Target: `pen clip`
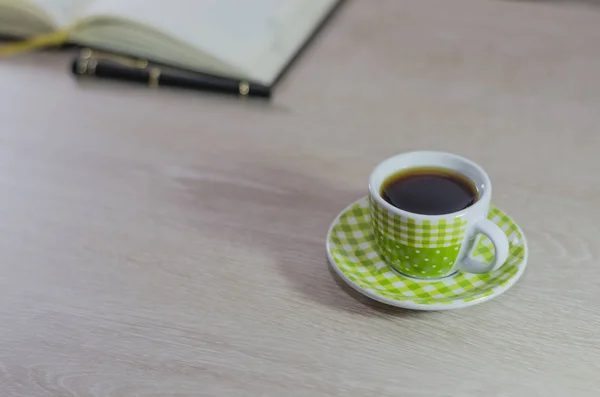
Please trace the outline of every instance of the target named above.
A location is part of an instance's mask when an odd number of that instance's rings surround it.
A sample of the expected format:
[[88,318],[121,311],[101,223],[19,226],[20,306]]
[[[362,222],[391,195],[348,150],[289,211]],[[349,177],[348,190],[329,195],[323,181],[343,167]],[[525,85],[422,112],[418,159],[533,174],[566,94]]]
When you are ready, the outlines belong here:
[[148,85],[153,88],[159,87],[162,70],[156,67],[149,67],[149,61],[130,58],[118,55],[92,50],[88,48],[84,48],[81,52],[78,60],[76,64],[76,72],[80,75],[87,75],[94,76],[99,61],[109,61],[129,68],[141,70],[148,70]]
[[80,56],[81,59],[90,61],[93,60],[97,61],[101,60],[105,60],[117,63],[127,67],[138,69],[146,69],[148,66],[148,61],[144,60],[129,58],[123,56],[106,53],[85,48],[81,51]]

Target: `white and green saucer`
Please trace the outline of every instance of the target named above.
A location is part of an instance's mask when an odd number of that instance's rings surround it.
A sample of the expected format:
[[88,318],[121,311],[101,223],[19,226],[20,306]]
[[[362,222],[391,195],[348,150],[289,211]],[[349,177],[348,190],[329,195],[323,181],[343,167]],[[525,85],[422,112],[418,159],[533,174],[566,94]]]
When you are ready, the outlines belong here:
[[[491,273],[483,274],[457,273],[435,281],[409,278],[394,271],[381,259],[374,245],[375,241],[370,219],[368,198],[363,198],[343,210],[333,222],[328,232],[326,245],[329,262],[336,273],[354,289],[368,297],[386,304],[413,310],[445,310],[466,307],[487,301],[501,294],[513,286],[522,275],[527,264],[528,250],[525,237],[519,226],[506,214],[494,206],[490,208],[488,218],[499,226],[506,234],[509,241],[510,251],[508,259],[499,269]],[[490,263],[493,258],[493,246],[487,237],[479,237],[470,254],[475,259]]]

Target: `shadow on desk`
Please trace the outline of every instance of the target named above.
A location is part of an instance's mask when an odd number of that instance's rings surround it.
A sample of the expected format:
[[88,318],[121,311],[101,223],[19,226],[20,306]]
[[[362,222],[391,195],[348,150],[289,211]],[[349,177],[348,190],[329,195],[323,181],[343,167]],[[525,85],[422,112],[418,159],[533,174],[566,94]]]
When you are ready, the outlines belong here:
[[[369,298],[359,293],[352,288],[337,275],[327,263],[327,267],[331,276],[339,288],[352,299],[361,304],[378,313],[393,316],[416,316],[423,315],[425,312],[404,309],[384,304]],[[326,257],[325,262],[329,261]]]
[[263,175],[271,175],[270,179],[278,181],[277,188],[283,188],[285,192],[281,197],[280,205],[289,206],[290,211],[285,210],[283,215],[289,224],[284,233],[274,233],[264,240],[268,253],[275,261],[282,276],[293,289],[305,299],[331,308],[365,316],[417,316],[423,313],[389,306],[365,297],[346,284],[330,267],[325,250],[325,237],[331,223],[340,211],[353,201],[363,196],[366,192],[342,188],[329,181],[293,170],[271,169],[263,169],[259,172]]
[[[326,258],[325,237],[331,223],[339,212],[351,202],[366,194],[366,189],[349,189],[333,180],[307,170],[282,167],[276,154],[273,158],[236,160],[235,164],[211,165],[207,168],[192,168],[178,171],[171,175],[183,195],[182,208],[186,208],[187,218],[199,232],[206,233],[208,238],[221,240],[236,249],[239,254],[232,254],[232,259],[220,269],[226,273],[235,271],[244,260],[243,255],[247,255],[254,267],[251,283],[255,283],[275,300],[290,299],[298,303],[314,304],[363,316],[416,316],[421,313],[392,307],[370,300],[351,289],[332,272]],[[321,164],[314,164],[310,169],[326,169],[336,166],[323,160]],[[253,260],[254,253],[269,260]]]

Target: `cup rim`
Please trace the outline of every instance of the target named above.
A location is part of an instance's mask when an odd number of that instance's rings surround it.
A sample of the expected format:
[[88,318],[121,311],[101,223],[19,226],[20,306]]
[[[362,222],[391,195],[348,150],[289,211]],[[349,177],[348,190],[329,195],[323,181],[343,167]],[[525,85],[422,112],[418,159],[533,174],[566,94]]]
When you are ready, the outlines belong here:
[[[387,158],[380,162],[372,171],[369,178],[369,195],[376,200],[379,205],[391,212],[407,218],[411,218],[419,220],[430,220],[434,221],[449,218],[464,217],[465,215],[479,210],[491,201],[491,194],[492,188],[491,181],[488,175],[482,167],[473,161],[465,157],[452,153],[440,151],[412,151],[401,153]],[[482,179],[484,187],[483,192],[478,198],[476,202],[470,206],[461,210],[449,213],[434,215],[421,214],[407,211],[392,205],[383,199],[378,188],[375,187],[374,179],[382,167],[393,161],[410,155],[411,156],[419,155],[436,156],[449,158],[463,162],[476,171]],[[385,176],[387,177],[393,173],[390,173]],[[415,167],[422,166],[415,164]]]

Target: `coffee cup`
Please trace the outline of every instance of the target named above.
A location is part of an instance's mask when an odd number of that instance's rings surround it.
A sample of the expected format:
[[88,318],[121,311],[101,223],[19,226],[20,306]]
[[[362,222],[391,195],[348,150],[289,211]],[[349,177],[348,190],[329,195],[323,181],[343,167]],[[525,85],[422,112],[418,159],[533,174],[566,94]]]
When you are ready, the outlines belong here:
[[[492,196],[492,185],[487,173],[473,161],[454,154],[434,151],[416,151],[396,155],[381,162],[373,171],[369,180],[369,199],[370,213],[377,250],[392,269],[410,278],[432,280],[448,277],[459,271],[479,274],[493,272],[504,264],[509,254],[508,238],[501,229],[487,218]],[[484,263],[474,259],[469,255],[479,234],[486,237],[493,243],[495,254],[491,263]]]

